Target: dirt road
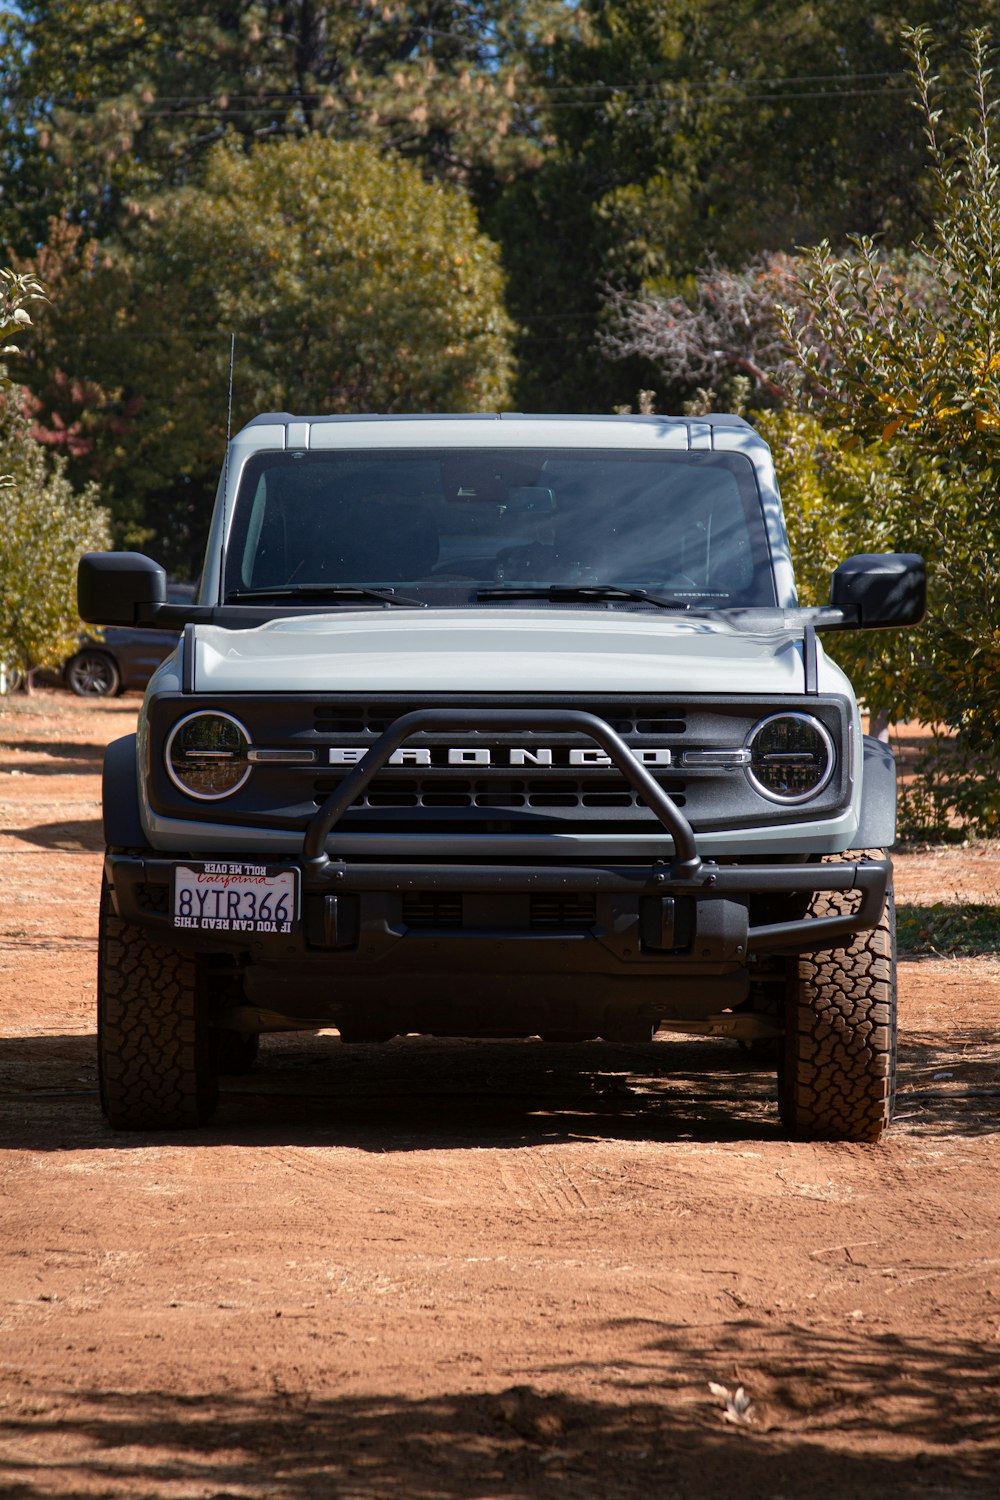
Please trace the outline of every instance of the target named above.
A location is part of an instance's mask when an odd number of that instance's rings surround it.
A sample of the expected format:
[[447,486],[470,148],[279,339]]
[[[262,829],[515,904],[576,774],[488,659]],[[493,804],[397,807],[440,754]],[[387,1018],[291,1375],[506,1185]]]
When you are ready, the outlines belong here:
[[[101,745],[132,726],[138,699],[89,704],[51,692],[0,707],[0,1493],[6,1496],[311,1497],[515,1500],[525,1497],[911,1497],[950,1499],[1000,1494],[1000,1056],[997,1041],[1000,960],[995,957],[903,963],[900,1119],[882,1148],[791,1144],[781,1140],[770,1080],[730,1044],[662,1039],[647,1047],[401,1042],[345,1049],[335,1036],[268,1040],[253,1074],[227,1083],[218,1117],[206,1133],[172,1137],[113,1135],[98,1115],[93,1029]],[[900,857],[896,873],[900,902],[1000,901],[1000,847]],[[749,1395],[752,1422],[731,1421],[709,1382]]]

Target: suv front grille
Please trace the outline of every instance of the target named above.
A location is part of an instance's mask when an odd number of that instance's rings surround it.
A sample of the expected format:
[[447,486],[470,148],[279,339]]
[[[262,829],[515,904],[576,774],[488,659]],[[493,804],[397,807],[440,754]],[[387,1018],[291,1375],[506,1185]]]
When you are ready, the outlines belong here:
[[588,931],[596,922],[596,896],[591,894],[532,894],[530,902],[530,924],[533,930]]
[[[496,780],[452,778],[394,778],[388,776],[376,778],[351,806],[358,809],[400,808],[457,809],[461,808],[502,809],[608,808],[646,809],[647,804],[621,776],[600,779],[559,777],[551,779],[513,780],[501,777]],[[674,779],[656,778],[677,806],[685,806],[685,782]],[[314,783],[314,801],[318,807],[341,785],[341,778],[324,779]]]
[[402,901],[402,916],[406,927],[417,930],[455,930],[463,926],[462,896],[458,893],[412,892],[404,894]]
[[[637,817],[653,828],[660,826],[642,798],[616,770],[597,766],[577,767],[568,765],[569,749],[592,744],[585,736],[517,730],[504,732],[425,733],[409,742],[430,750],[431,766],[385,766],[343,816],[342,827],[383,833],[399,830],[454,834],[556,831],[571,821],[575,831],[634,831]],[[334,747],[365,750],[399,717],[417,707],[446,706],[439,701],[380,700],[370,703],[322,703],[314,706],[313,724],[317,740]],[[604,699],[579,702],[572,705],[596,713],[635,748],[677,747],[671,752],[677,756],[687,733],[687,717],[677,706]],[[459,746],[481,750],[488,746],[495,762],[467,774],[447,763],[448,748]],[[551,752],[553,764],[543,769],[529,762],[520,776],[508,761],[512,748],[537,753],[542,746]],[[349,772],[336,767],[337,774],[321,775],[312,784],[313,806],[321,806]],[[687,803],[687,783],[674,773],[654,775],[679,808]]]
[[[533,893],[525,897],[494,901],[490,920],[485,924],[500,927],[521,925],[526,920],[529,930],[541,932],[587,932],[596,924],[596,896],[592,893],[571,893],[561,894]],[[402,920],[409,929],[420,931],[457,931],[467,926],[478,927],[484,925],[481,913],[473,913],[467,921],[464,898],[460,893],[410,892],[402,896]]]
[[[649,772],[696,830],[738,829],[831,816],[849,800],[847,700],[834,696],[717,696],[690,694],[681,702],[666,697],[598,694],[561,700],[550,695],[339,695],[319,700],[294,693],[205,696],[199,707],[235,713],[246,725],[256,749],[278,752],[278,759],[257,761],[245,784],[233,796],[211,803],[194,803],[171,783],[159,756],[150,765],[150,797],[157,814],[193,821],[301,831],[380,735],[401,716],[417,709],[462,709],[474,727],[477,710],[510,709],[514,728],[423,732],[407,741],[392,765],[384,765],[337,825],[345,835],[470,836],[558,834],[616,836],[656,834],[662,825],[615,767],[600,763],[601,753],[585,733],[518,729],[517,712],[551,708],[555,704],[592,713],[612,727],[638,755]],[[779,806],[758,793],[740,765],[718,765],[697,757],[684,765],[686,751],[742,749],[755,723],[782,710],[806,710],[823,721],[839,751],[837,772],[817,798],[794,808]],[[150,742],[164,744],[171,726],[192,709],[189,696],[158,696]]]
[[[339,705],[320,704],[314,708],[314,728],[318,736],[362,736],[372,741],[385,731],[397,718],[417,707],[442,706],[441,704],[416,703],[411,700],[373,706],[361,704],[349,708]],[[677,736],[685,734],[686,722],[684,715],[673,707],[668,716],[649,705],[620,705],[614,709],[600,708],[588,703],[581,703],[574,706],[599,713],[614,730],[627,738],[651,736]],[[536,736],[528,735],[525,742]]]

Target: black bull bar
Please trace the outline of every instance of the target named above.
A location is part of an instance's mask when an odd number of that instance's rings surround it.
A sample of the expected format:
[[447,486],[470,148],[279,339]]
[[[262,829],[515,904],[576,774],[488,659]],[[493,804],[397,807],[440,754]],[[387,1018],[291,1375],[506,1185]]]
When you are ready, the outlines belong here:
[[[455,708],[418,710],[401,716],[388,727],[310,820],[303,844],[303,874],[307,889],[343,892],[400,892],[460,889],[469,892],[587,892],[666,897],[685,896],[699,900],[756,894],[858,891],[860,899],[851,913],[759,925],[748,929],[748,947],[752,951],[807,947],[814,951],[879,924],[892,864],[888,859],[804,864],[719,865],[699,855],[694,833],[687,819],[612,727],[594,714],[577,710],[491,710]],[[471,863],[394,863],[348,862],[328,855],[325,844],[344,813],[406,740],[423,733],[492,731],[509,732],[528,729],[546,733],[581,733],[598,745],[658,818],[672,844],[672,856],[645,867],[633,865],[520,865],[482,861]]]

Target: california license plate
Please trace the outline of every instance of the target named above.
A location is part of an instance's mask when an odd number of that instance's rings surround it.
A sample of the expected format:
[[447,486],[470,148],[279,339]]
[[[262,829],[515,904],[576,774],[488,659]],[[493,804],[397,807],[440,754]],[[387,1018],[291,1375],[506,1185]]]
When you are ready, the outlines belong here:
[[294,868],[239,862],[206,862],[179,866],[174,869],[172,919],[174,927],[198,930],[250,933],[290,933],[297,927],[299,918],[298,870]]

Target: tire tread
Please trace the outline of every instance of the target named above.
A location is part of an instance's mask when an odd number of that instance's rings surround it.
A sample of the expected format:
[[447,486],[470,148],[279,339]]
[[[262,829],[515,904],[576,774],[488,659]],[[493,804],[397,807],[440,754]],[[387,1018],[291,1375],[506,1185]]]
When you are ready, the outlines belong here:
[[[779,1107],[785,1128],[797,1139],[878,1142],[891,1121],[894,1104],[896,1043],[896,997],[894,904],[890,886],[880,922],[872,931],[858,935],[846,948],[800,955],[789,962],[785,1045],[779,1079]],[[820,894],[811,905],[813,916],[827,915],[843,909],[843,897]]]
[[154,1130],[196,1127],[210,1116],[215,1103],[215,1081],[210,1067],[208,1037],[199,1003],[197,965],[191,956],[150,941],[143,929],[114,915],[106,885],[102,895],[98,988],[98,1042],[101,1106],[111,1126],[121,1130]]

